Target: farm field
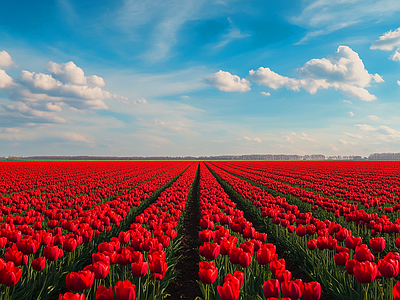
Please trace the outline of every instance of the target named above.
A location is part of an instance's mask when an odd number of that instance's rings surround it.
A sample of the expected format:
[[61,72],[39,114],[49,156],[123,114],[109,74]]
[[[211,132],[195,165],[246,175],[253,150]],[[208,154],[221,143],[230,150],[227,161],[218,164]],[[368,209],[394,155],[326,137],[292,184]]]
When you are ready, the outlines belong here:
[[341,300],[360,299],[400,300],[400,166],[400,162],[348,161],[290,161],[282,162],[260,161],[80,161],[36,162],[0,162],[0,299],[24,299],[119,300],[150,299],[258,300],[267,299]]

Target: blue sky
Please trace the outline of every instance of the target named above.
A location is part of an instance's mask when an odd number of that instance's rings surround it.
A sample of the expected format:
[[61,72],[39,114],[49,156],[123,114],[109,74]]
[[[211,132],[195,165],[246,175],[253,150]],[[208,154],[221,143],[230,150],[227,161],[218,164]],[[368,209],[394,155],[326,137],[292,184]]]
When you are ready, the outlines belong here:
[[347,155],[367,155],[374,152],[399,152],[400,146],[400,6],[399,0],[354,0],[212,1],[200,0],[82,1],[61,0],[57,1],[7,1],[0,12],[0,156],[57,155],[91,155],[142,156],[165,155],[173,156],[265,153]]

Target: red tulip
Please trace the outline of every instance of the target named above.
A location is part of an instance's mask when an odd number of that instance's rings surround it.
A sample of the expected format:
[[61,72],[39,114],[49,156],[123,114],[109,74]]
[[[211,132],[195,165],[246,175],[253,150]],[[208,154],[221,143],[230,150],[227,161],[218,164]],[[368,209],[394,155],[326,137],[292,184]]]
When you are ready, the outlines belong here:
[[270,264],[270,268],[271,272],[275,275],[278,270],[285,269],[285,260],[283,259],[276,259],[278,260],[271,261]]
[[299,299],[302,295],[304,288],[304,286],[300,278],[296,280],[292,281],[285,281],[281,283],[281,288],[283,297],[288,297],[293,300],[295,300]]
[[54,245],[50,244],[51,245],[46,246],[43,251],[44,252],[44,256],[50,261],[54,261],[61,257],[62,257],[61,251],[62,251],[61,249]]
[[362,240],[361,237],[356,237],[348,236],[346,239],[346,247],[354,250],[356,247],[362,244]]
[[136,277],[141,277],[145,276],[148,272],[148,262],[138,261],[139,262],[134,262],[131,264],[131,268],[132,274]]
[[238,300],[239,296],[239,280],[236,281],[238,282],[229,281],[225,281],[223,284],[223,286],[217,286],[217,291],[221,298],[221,300]]
[[7,286],[14,286],[20,279],[22,274],[22,270],[18,267],[14,267],[14,266],[9,267],[5,264],[1,267],[0,274],[0,283],[1,283]]
[[76,248],[78,244],[76,239],[74,238],[69,238],[69,239],[65,241],[63,246],[65,251],[68,252],[73,252]]
[[397,276],[399,272],[399,261],[398,261],[394,259],[380,259],[378,262],[378,269],[382,276],[386,278],[393,278]]
[[266,281],[265,281],[263,285],[263,292],[265,297],[268,298],[273,297],[277,297],[279,296],[280,288],[280,284],[278,280],[276,279],[270,279]]
[[152,274],[153,280],[159,280],[163,279],[166,273],[167,268],[167,264],[165,261],[165,252],[161,252],[163,253],[163,255],[159,252],[156,253],[148,255],[150,266],[150,270]]
[[257,251],[257,258],[258,264],[263,265],[265,265],[269,263],[275,258],[276,246],[272,244],[268,243],[269,244],[264,244],[261,249]]
[[240,257],[240,263],[239,263],[241,267],[246,268],[251,264],[252,257],[251,253],[247,252],[243,252]]
[[95,275],[95,279],[102,279],[106,278],[109,273],[110,269],[110,265],[107,263],[103,261],[98,261],[100,262],[91,263],[93,264],[87,266],[82,270],[86,271],[88,270],[94,273]]
[[378,268],[376,264],[368,261],[364,261],[359,263],[354,266],[354,275],[357,281],[361,283],[370,283],[375,279],[378,274]]
[[400,300],[400,283],[398,280],[396,284],[393,288],[393,296],[394,300]]
[[373,251],[378,253],[383,251],[385,247],[385,239],[382,237],[377,237],[369,240],[369,243],[372,250]]
[[64,293],[66,294],[59,294],[59,296],[58,300],[85,300],[85,294],[76,294],[69,292]]
[[44,257],[41,257],[34,259],[31,264],[33,269],[37,271],[41,271],[45,268],[46,262],[46,258]]
[[339,252],[334,255],[334,260],[336,265],[341,266],[345,266],[349,258],[349,254],[346,252]]
[[307,241],[307,245],[308,249],[312,251],[316,249],[317,247],[317,240],[315,239],[311,239],[313,240]]
[[361,244],[360,246],[356,246],[355,251],[355,257],[352,258],[355,259],[361,262],[366,261],[370,261],[370,262],[374,261],[375,258],[366,244]]
[[229,254],[229,259],[232,264],[240,264],[242,254],[244,253],[243,249],[238,247],[239,248],[235,248],[231,249],[230,253]]
[[90,288],[93,284],[95,278],[95,274],[89,270],[85,270],[85,271],[74,272],[70,272],[66,277],[66,285],[69,290],[74,291],[82,291],[82,290]]
[[118,281],[115,285],[114,289],[117,300],[135,300],[136,294],[136,286],[126,279],[125,281]]
[[321,286],[319,282],[314,281],[309,283],[304,283],[304,287],[303,296],[304,300],[319,300],[321,296]]
[[200,279],[201,282],[205,284],[212,284],[217,279],[218,275],[218,268],[215,267],[215,263],[213,261],[209,262],[205,261],[203,261],[199,263],[199,272],[198,272]]
[[96,291],[96,296],[95,300],[114,300],[114,293],[112,287],[111,287],[107,289],[104,285],[99,285]]
[[285,281],[290,281],[291,279],[291,272],[287,270],[281,269],[282,270],[277,270],[277,272],[275,274],[276,279],[281,283]]
[[220,252],[220,246],[216,243],[205,242],[199,249],[199,253],[201,253],[201,255],[205,257],[209,260],[213,260],[217,258]]

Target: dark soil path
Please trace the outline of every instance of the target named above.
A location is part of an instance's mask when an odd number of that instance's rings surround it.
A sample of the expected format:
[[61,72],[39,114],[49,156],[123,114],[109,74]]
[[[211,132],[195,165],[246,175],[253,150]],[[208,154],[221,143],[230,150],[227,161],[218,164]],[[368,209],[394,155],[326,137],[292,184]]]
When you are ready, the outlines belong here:
[[177,256],[182,256],[179,260],[175,268],[179,273],[175,279],[167,286],[167,293],[171,295],[165,299],[171,300],[180,299],[194,299],[198,296],[202,296],[199,286],[197,282],[198,278],[198,264],[200,260],[198,251],[199,243],[198,237],[200,217],[199,204],[199,174],[198,172],[193,188],[192,197],[188,201],[186,209],[186,212],[183,223],[184,228],[182,234],[181,249],[177,252]]

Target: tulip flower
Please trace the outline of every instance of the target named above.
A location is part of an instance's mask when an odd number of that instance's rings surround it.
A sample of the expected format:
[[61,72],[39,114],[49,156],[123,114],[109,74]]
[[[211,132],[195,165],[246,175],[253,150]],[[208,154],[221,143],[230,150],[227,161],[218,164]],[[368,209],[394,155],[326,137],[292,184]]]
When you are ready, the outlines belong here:
[[309,241],[307,241],[307,245],[308,249],[312,251],[316,249],[317,247],[317,239],[313,239]]
[[131,264],[131,268],[132,274],[136,277],[141,277],[145,276],[148,272],[148,262],[138,261],[139,262],[134,262]]
[[149,253],[148,258],[149,258],[150,270],[152,274],[153,280],[159,280],[163,279],[166,273],[167,268],[167,264],[165,261],[165,254],[163,251],[164,255],[164,256],[157,254],[159,255],[153,255]]
[[88,270],[83,270],[85,271],[74,272],[70,272],[66,277],[66,285],[69,290],[74,291],[82,291],[82,290],[90,288],[93,284],[95,278],[95,274],[92,271]]
[[353,270],[356,280],[363,284],[367,283],[371,283],[376,277],[378,274],[378,268],[376,264],[372,262],[372,263],[368,261],[364,261],[359,263],[354,266],[354,270]]
[[377,253],[382,252],[384,250],[385,246],[385,239],[382,237],[377,237],[369,240],[369,243],[372,250],[373,251]]
[[275,275],[278,270],[285,269],[285,260],[283,259],[276,259],[278,260],[271,261],[270,264],[270,268],[271,272]]
[[95,298],[96,296],[95,300],[114,300],[114,294],[112,286],[107,289],[104,285],[99,285],[96,291]]
[[393,296],[394,300],[400,300],[400,283],[398,280],[396,284],[393,288]]
[[398,261],[394,259],[388,259],[384,258],[386,259],[380,259],[378,262],[378,269],[382,276],[386,278],[392,278],[396,277],[399,273],[399,261]]
[[76,248],[78,244],[76,239],[74,238],[69,238],[69,239],[65,241],[63,246],[65,251],[68,252],[73,252]]
[[335,253],[334,258],[335,264],[339,266],[345,266],[347,261],[348,261],[349,257],[349,253],[345,252],[338,252],[340,253]]
[[216,243],[205,242],[202,247],[201,245],[199,251],[200,252],[203,254],[201,255],[207,258],[205,259],[211,260],[215,260],[218,256],[220,252],[220,246]]
[[257,255],[256,255],[258,263],[258,264],[263,265],[265,265],[271,262],[275,255],[276,250],[276,246],[272,244],[268,243],[269,244],[264,244],[261,249],[257,251]]
[[44,256],[50,261],[54,261],[61,257],[62,257],[62,250],[57,246],[50,244],[51,245],[46,246],[43,251],[44,252]]
[[237,282],[236,283],[233,281],[225,281],[223,284],[223,286],[217,286],[217,291],[221,298],[221,300],[238,300],[239,296],[239,282],[236,278]]
[[285,281],[281,283],[281,289],[283,297],[288,297],[293,300],[295,300],[299,299],[302,295],[304,288],[304,286],[300,278],[296,280],[292,281]]
[[[59,296],[58,300],[85,300],[85,294],[76,294],[69,292],[64,293],[66,294],[59,294]],[[95,299],[97,300],[97,298]]]
[[217,279],[218,275],[218,268],[215,267],[215,263],[213,261],[209,262],[205,261],[203,261],[199,263],[199,272],[198,272],[200,279],[201,282],[205,284],[212,284]]
[[8,267],[7,265],[3,265],[3,266],[0,271],[0,283],[1,283],[7,286],[15,286],[20,279],[22,274],[22,270],[18,267],[13,267],[15,266]]
[[102,279],[106,278],[109,273],[110,269],[110,265],[107,263],[103,261],[98,261],[100,262],[91,263],[93,264],[87,266],[82,270],[86,271],[88,270],[94,273],[95,275],[95,279]]
[[31,264],[33,269],[37,271],[41,271],[45,268],[46,262],[46,258],[44,257],[41,257],[34,259]]
[[126,279],[125,281],[118,281],[115,285],[114,289],[117,300],[135,300],[136,294],[136,286]]
[[304,287],[303,296],[304,300],[319,300],[321,296],[321,286],[319,282],[314,281],[309,283],[304,283]]
[[276,279],[270,279],[266,281],[265,281],[263,285],[263,291],[264,295],[267,299],[271,297],[278,297],[280,292],[280,284],[278,280]]

